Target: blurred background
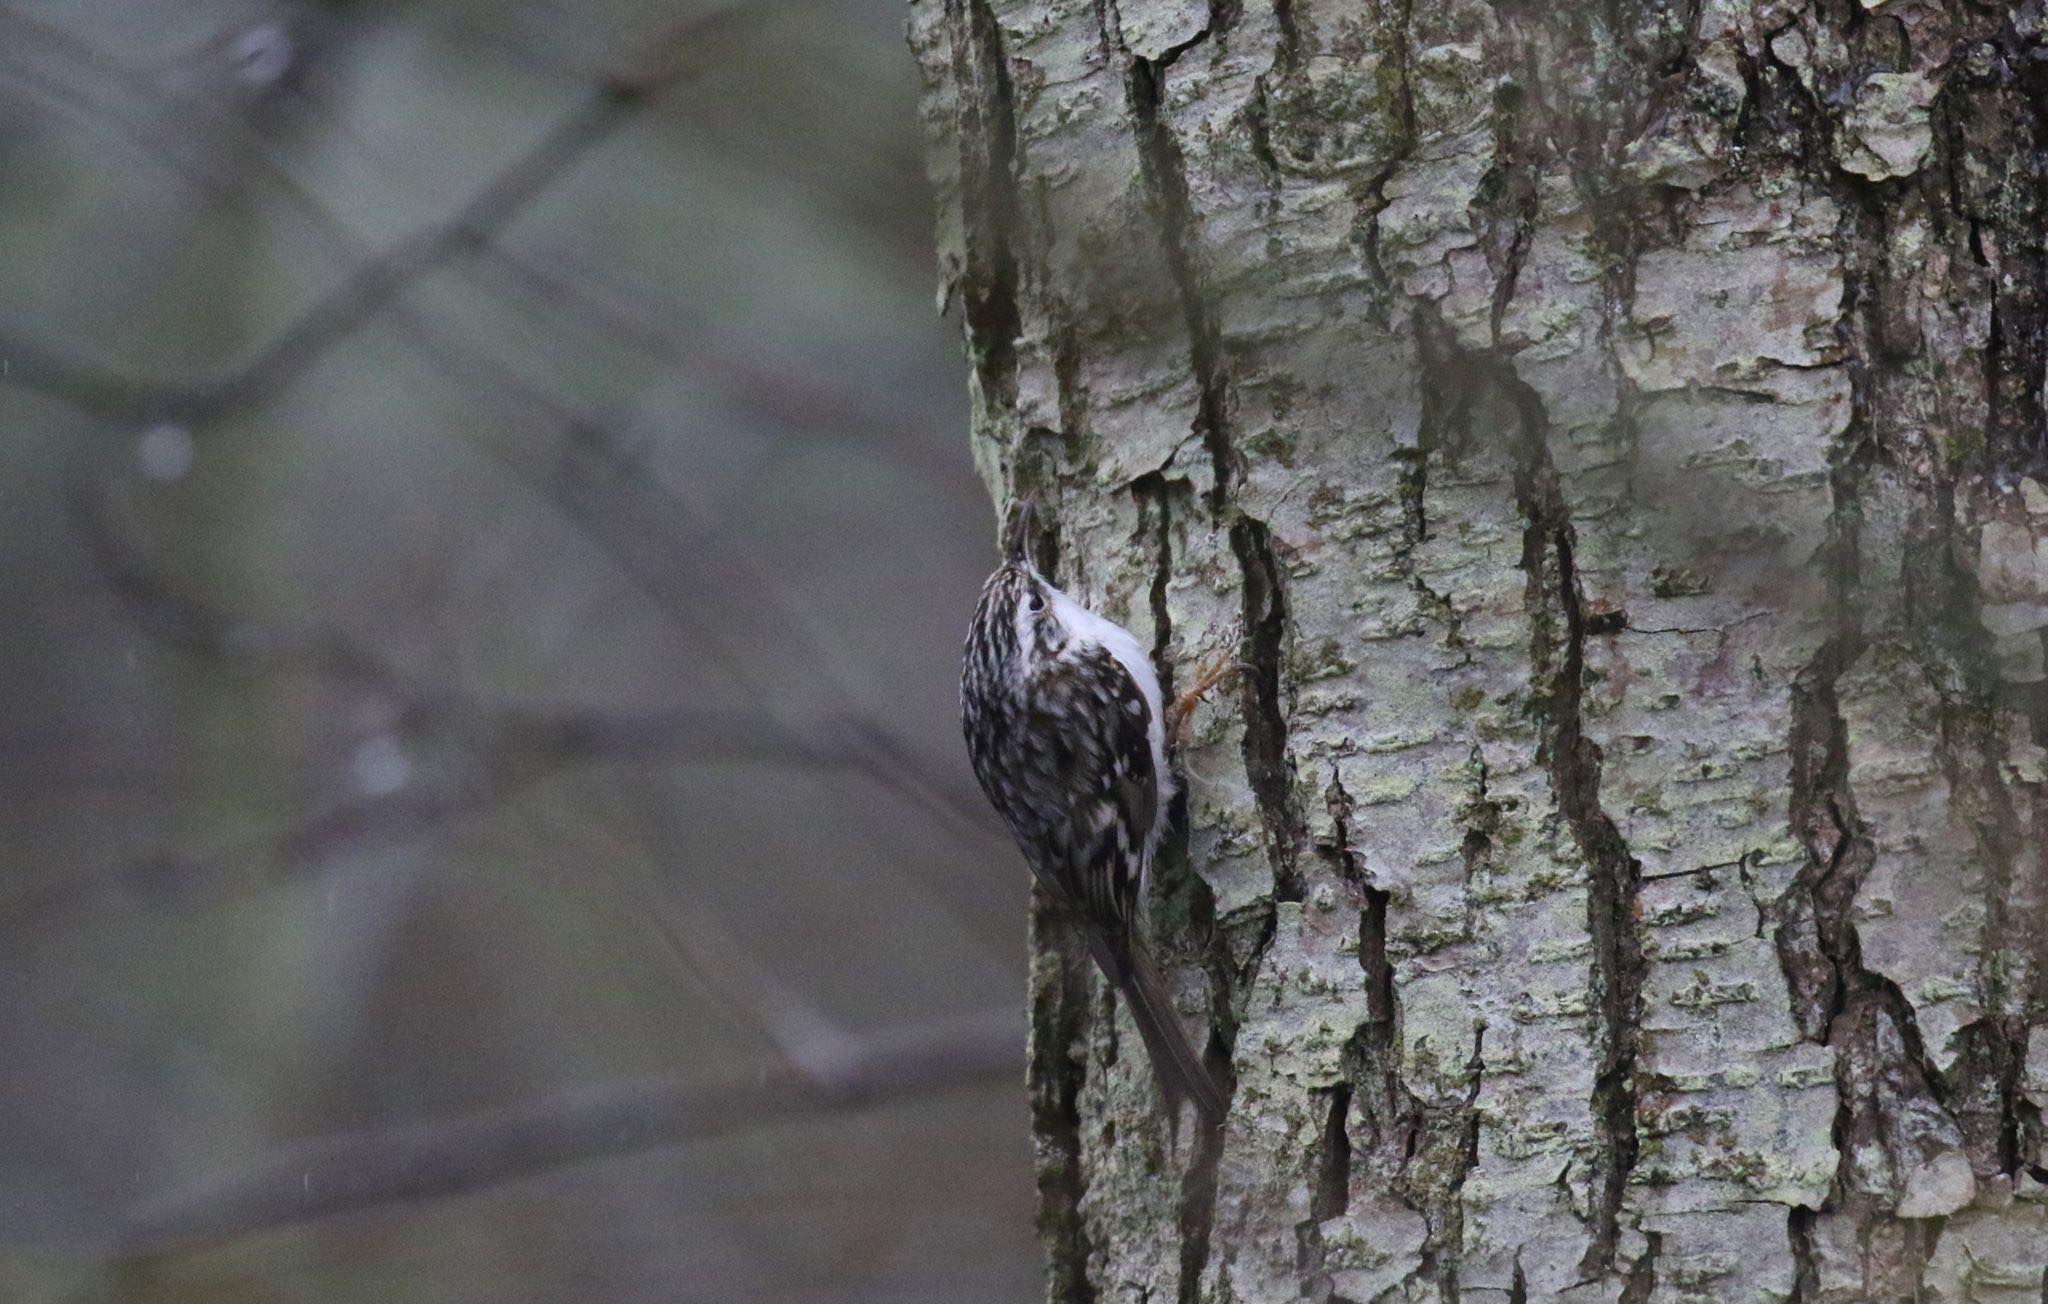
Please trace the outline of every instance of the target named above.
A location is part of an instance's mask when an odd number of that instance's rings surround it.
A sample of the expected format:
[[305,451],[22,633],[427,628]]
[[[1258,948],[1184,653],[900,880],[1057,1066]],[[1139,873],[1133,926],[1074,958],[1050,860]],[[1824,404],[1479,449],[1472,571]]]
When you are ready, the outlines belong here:
[[1022,1300],[1039,1294],[1022,1058],[1025,874],[972,791],[954,725],[958,641],[992,552],[993,513],[969,465],[957,331],[941,318],[901,0],[512,0],[322,4],[219,0],[8,0],[0,6],[0,532],[0,1299],[28,1301]]

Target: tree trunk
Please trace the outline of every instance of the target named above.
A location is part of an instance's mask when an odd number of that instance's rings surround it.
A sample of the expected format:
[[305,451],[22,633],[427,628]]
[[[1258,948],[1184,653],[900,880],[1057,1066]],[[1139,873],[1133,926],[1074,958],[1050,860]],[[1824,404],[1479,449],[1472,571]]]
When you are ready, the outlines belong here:
[[914,0],[911,39],[925,71],[946,296],[965,317],[977,462],[998,499],[1031,490],[1055,522],[1061,583],[1152,639],[1165,676],[1228,643],[1247,669],[1195,717],[1179,843],[1163,853],[1150,910],[1159,952],[1235,1092],[1220,1143],[1167,1129],[1134,1030],[1055,918],[1037,917],[1029,1073],[1054,1300],[2048,1300],[2048,865],[2044,865],[2048,523],[2043,232],[2048,95],[2039,7],[1732,0],[1674,3]]

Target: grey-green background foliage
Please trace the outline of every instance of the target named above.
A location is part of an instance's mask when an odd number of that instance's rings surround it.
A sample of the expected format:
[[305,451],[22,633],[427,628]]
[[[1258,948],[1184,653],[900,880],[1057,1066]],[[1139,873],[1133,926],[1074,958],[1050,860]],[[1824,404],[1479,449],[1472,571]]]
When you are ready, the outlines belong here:
[[1023,878],[973,803],[952,724],[957,635],[989,552],[988,504],[968,465],[957,344],[938,316],[910,65],[894,0],[290,4],[245,0],[14,0],[0,8],[0,944],[0,1294],[11,1300],[999,1300],[1037,1293],[1020,1075]]

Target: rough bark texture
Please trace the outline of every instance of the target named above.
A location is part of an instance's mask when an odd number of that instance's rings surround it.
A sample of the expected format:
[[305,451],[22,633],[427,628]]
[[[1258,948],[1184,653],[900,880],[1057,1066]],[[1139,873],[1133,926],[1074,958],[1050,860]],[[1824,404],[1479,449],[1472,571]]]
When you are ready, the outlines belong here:
[[2043,858],[2048,443],[2043,436],[2048,91],[2038,6],[1721,0],[1571,4],[1298,0],[913,0],[911,40],[925,71],[946,297],[966,322],[977,461],[998,498],[1033,490],[1054,518],[1061,581],[1154,640],[1164,674],[1233,639],[1248,671],[1199,715],[1184,761],[1187,834],[1159,869],[1154,932],[1236,1093],[1220,1147],[1167,1132],[1133,1032],[1052,919],[1039,918],[1031,1068],[1053,1299],[1164,1300],[2048,1300],[2048,870]]

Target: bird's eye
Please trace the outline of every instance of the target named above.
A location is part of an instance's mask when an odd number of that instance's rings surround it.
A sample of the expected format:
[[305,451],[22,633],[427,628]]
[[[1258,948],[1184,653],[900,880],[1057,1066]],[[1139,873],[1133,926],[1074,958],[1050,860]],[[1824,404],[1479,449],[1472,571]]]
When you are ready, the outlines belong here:
[[1041,612],[1045,606],[1045,600],[1042,594],[1035,592],[1030,595],[1028,604],[1029,610],[1033,612]]

